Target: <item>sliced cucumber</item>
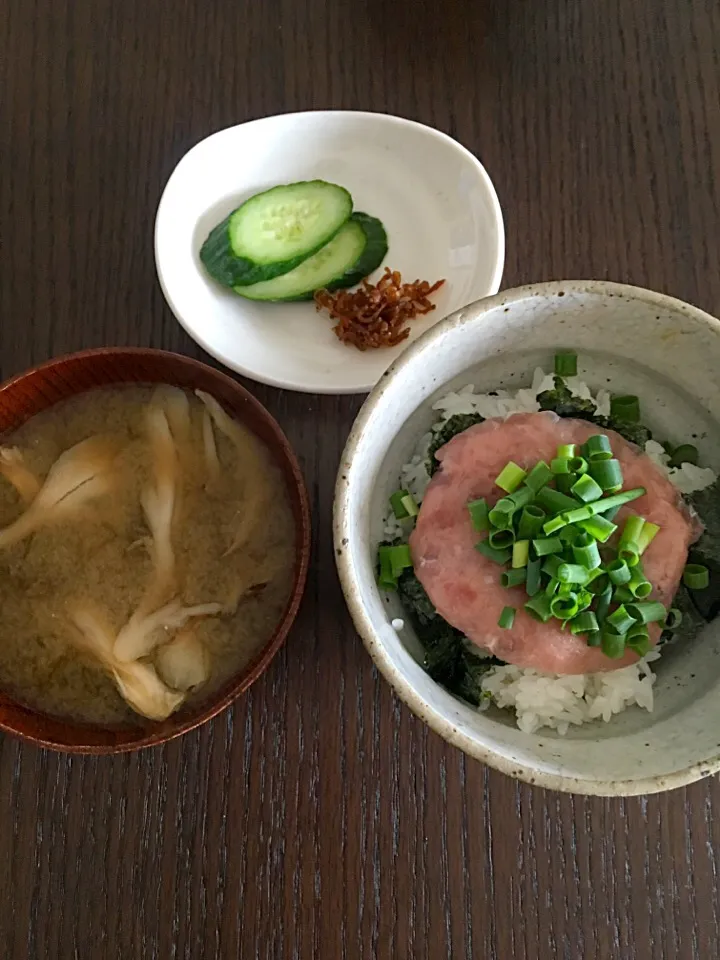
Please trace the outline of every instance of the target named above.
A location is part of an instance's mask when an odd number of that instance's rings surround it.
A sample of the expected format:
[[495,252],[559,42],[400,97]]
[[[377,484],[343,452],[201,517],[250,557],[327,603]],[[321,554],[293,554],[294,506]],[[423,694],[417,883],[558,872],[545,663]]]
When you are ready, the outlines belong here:
[[249,285],[270,280],[290,271],[328,243],[348,220],[352,212],[352,198],[345,188],[320,180],[316,180],[275,187],[252,197],[212,230],[200,251],[200,259],[214,279],[227,286]]
[[344,276],[347,269],[361,257],[366,247],[367,242],[365,233],[360,224],[352,219],[343,226],[335,237],[319,251],[287,273],[270,280],[251,285],[235,286],[235,292],[247,299],[261,301],[275,301],[305,299],[310,298],[315,290],[325,287],[335,279]]
[[354,286],[378,268],[386,256],[388,249],[387,234],[381,221],[364,213],[355,212],[350,220],[359,224],[363,230],[366,240],[366,246],[356,261],[347,268],[343,275],[335,278],[325,285],[326,289],[332,290]]

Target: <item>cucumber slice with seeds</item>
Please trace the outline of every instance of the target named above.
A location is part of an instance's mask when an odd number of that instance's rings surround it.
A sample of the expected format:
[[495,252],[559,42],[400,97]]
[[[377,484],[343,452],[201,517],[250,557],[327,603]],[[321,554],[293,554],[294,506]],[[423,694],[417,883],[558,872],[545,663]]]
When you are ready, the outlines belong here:
[[352,198],[345,188],[320,180],[315,180],[274,187],[249,199],[212,230],[200,251],[201,260],[213,278],[226,286],[250,285],[270,280],[290,271],[327,244],[348,220],[352,212]]
[[380,221],[365,214],[355,213],[331,241],[315,254],[284,275],[252,285],[239,286],[234,289],[243,298],[260,301],[310,300],[315,291],[322,288],[335,289],[354,285],[378,267],[387,253],[387,240],[384,228]]

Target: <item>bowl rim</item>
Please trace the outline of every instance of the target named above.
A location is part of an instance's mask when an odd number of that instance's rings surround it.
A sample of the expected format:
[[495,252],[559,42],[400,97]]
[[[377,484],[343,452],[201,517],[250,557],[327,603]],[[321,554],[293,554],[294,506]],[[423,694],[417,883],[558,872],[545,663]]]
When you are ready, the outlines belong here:
[[529,784],[561,792],[599,796],[634,796],[661,792],[688,785],[720,771],[720,753],[667,775],[618,780],[593,780],[539,771],[529,764],[504,758],[490,747],[463,734],[439,711],[426,702],[391,663],[355,589],[353,567],[345,547],[351,535],[349,489],[357,447],[376,406],[381,402],[388,384],[396,373],[432,347],[436,339],[453,326],[476,322],[489,311],[537,296],[588,294],[637,300],[672,311],[681,312],[706,325],[720,337],[720,320],[699,308],[672,296],[632,285],[602,280],[569,280],[565,281],[546,281],[512,288],[470,304],[442,319],[409,346],[388,369],[364,402],[353,425],[342,455],[335,488],[333,517],[334,551],[340,582],[354,625],[374,663],[402,701],[438,735],[471,757],[509,776]]
[[[19,385],[29,377],[65,365],[68,361],[92,364],[96,358],[147,358],[179,364],[190,372],[201,372],[221,383],[255,412],[258,418],[266,423],[275,438],[271,450],[280,454],[288,467],[284,472],[287,484],[293,487],[298,499],[298,520],[295,524],[297,538],[292,589],[282,616],[268,642],[240,673],[236,682],[232,676],[220,689],[220,696],[211,698],[202,708],[170,731],[146,732],[136,740],[112,744],[67,744],[33,735],[18,729],[0,717],[0,730],[22,741],[61,753],[102,756],[115,755],[163,745],[201,726],[221,713],[230,706],[263,674],[283,644],[297,616],[305,591],[311,551],[311,512],[306,484],[296,455],[282,428],[263,404],[241,384],[225,373],[197,359],[172,351],[149,347],[118,346],[114,347],[95,347],[63,354],[40,363],[0,382],[0,395]],[[40,716],[52,716],[27,706],[5,694],[7,702],[21,710]],[[78,727],[86,726],[92,729],[106,729],[102,725],[77,723]],[[117,380],[117,384],[142,382]]]
[[482,161],[467,147],[449,134],[422,122],[394,114],[375,111],[330,109],[287,111],[250,119],[215,130],[196,142],[182,155],[169,174],[162,191],[155,215],[153,233],[153,247],[156,275],[164,297],[175,319],[192,340],[216,360],[234,372],[260,383],[301,393],[317,393],[331,395],[355,395],[365,393],[373,389],[375,384],[344,388],[302,383],[267,374],[260,376],[256,368],[249,368],[223,354],[185,315],[168,287],[164,270],[161,235],[168,212],[168,194],[175,175],[195,151],[214,138],[238,129],[273,123],[286,119],[299,119],[315,116],[322,116],[333,120],[348,116],[367,119],[383,124],[412,128],[434,138],[460,153],[475,169],[491,204],[497,233],[497,248],[489,295],[495,295],[500,287],[505,267],[506,253],[506,233],[504,217],[496,187]]

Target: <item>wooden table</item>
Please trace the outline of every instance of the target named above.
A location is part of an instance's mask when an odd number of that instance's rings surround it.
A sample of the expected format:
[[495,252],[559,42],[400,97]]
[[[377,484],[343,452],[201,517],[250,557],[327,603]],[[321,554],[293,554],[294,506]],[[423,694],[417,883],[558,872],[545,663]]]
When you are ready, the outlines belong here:
[[[377,675],[350,624],[336,579],[329,534],[335,464],[361,399],[297,395],[250,384],[286,430],[302,459],[317,524],[313,566],[302,614],[285,647],[263,679],[229,713],[165,748],[113,759],[69,758],[0,739],[0,957],[39,960],[119,958],[399,958],[712,960],[720,955],[720,786],[707,781],[669,795],[624,801],[574,798],[531,789],[464,758],[415,719]],[[203,356],[171,317],[154,276],[153,217],[164,182],[183,153],[206,133],[274,111],[330,107],[387,111],[422,120],[455,136],[481,157],[497,186],[508,224],[505,286],[549,278],[612,278],[666,291],[717,313],[720,308],[720,8],[717,0],[396,0],[333,0],[4,0],[0,5],[0,355],[3,377],[64,351],[106,343],[151,345]]]

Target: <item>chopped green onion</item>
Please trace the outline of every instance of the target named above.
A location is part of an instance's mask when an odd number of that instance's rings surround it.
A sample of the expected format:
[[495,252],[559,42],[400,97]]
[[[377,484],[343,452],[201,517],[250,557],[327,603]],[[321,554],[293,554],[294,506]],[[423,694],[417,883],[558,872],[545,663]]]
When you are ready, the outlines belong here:
[[616,585],[622,585],[630,582],[631,576],[631,572],[626,561],[623,559],[618,558],[607,564],[606,571],[612,583]]
[[668,612],[664,625],[664,629],[671,631],[675,631],[680,625],[684,616],[678,608],[671,608]]
[[588,462],[582,457],[578,456],[571,459],[570,462],[570,472],[579,476],[587,474],[589,467]]
[[594,515],[592,505],[587,504],[562,514],[563,519],[568,523],[576,523],[588,519]]
[[661,527],[648,521],[645,521],[639,535],[635,540],[639,553],[642,555],[659,531]]
[[487,558],[496,563],[502,565],[508,562],[511,558],[511,551],[508,549],[498,549],[493,547],[486,541],[481,541],[475,544],[475,549]]
[[633,568],[630,580],[628,584],[628,588],[631,592],[634,598],[641,600],[645,600],[652,592],[652,585],[645,577],[639,565]]
[[[406,490],[399,490],[390,495],[390,503],[394,516],[399,520],[405,519],[418,513],[417,505],[414,500]],[[409,500],[408,504],[405,503]]]
[[572,595],[576,595],[578,585],[570,583],[560,584],[558,591],[559,595],[566,598]]
[[706,589],[709,585],[709,571],[706,566],[698,564],[687,564],[684,569],[683,576],[683,583],[689,588],[693,590],[701,590]]
[[506,498],[514,504],[516,509],[519,509],[529,504],[534,497],[534,493],[528,486],[522,486],[517,490]]
[[496,485],[508,493],[513,493],[522,483],[527,475],[525,471],[515,463],[513,461],[509,461],[494,481]]
[[499,529],[509,529],[512,525],[512,518],[516,508],[514,503],[508,498],[500,498],[489,512],[489,520],[491,525]]
[[557,491],[567,495],[570,495],[571,488],[576,479],[573,474],[560,474],[555,476],[555,482]]
[[567,620],[574,618],[578,612],[578,604],[577,597],[573,592],[567,596],[563,596],[559,594],[552,598],[550,605],[552,615],[558,619]]
[[586,611],[578,614],[570,623],[570,630],[572,634],[591,633],[598,630],[598,622],[595,615],[592,611]]
[[409,517],[414,517],[418,515],[419,511],[419,507],[416,501],[412,495],[410,494],[402,499],[402,503],[406,510]]
[[506,588],[517,586],[525,582],[527,570],[522,568],[504,571],[500,576],[501,585]]
[[552,472],[547,463],[541,460],[530,470],[525,479],[525,485],[531,489],[535,494],[544,487],[552,478]]
[[620,605],[611,613],[605,618],[605,622],[613,627],[619,633],[624,635],[628,630],[639,618],[633,616],[624,605]]
[[617,659],[623,655],[625,648],[625,636],[616,633],[606,629],[602,631],[601,640],[601,646],[604,654],[610,658]]
[[612,459],[590,461],[590,475],[594,479],[604,492],[611,493],[616,493],[622,489],[623,481],[623,477],[621,467],[619,461]]
[[489,528],[489,509],[486,501],[483,497],[468,503],[467,507],[470,514],[471,522],[474,530],[479,533],[486,532]]
[[528,562],[527,568],[526,593],[531,597],[535,596],[541,588],[541,561],[536,559]]
[[578,609],[580,612],[585,610],[591,606],[594,600],[594,596],[590,592],[585,589],[581,589],[577,594],[578,604]]
[[635,566],[639,563],[640,555],[637,545],[629,540],[624,542],[620,543],[618,550],[618,558],[623,560],[631,567]]
[[617,396],[611,398],[611,417],[630,423],[640,423],[640,406],[638,397],[633,395]]
[[643,657],[649,652],[651,645],[650,639],[648,633],[633,633],[626,636],[626,646],[635,652],[639,657]]
[[627,542],[637,543],[641,532],[645,523],[645,519],[635,514],[631,514],[627,517],[620,539],[620,544]]
[[577,501],[570,497],[558,491],[548,487],[545,487],[539,491],[536,497],[537,502],[545,508],[553,513],[558,513],[572,509],[577,506]]
[[560,459],[570,459],[576,456],[576,444],[572,444],[558,445],[556,456]]
[[543,526],[543,531],[547,536],[557,532],[568,525],[562,516],[556,516],[547,521]]
[[664,622],[667,615],[666,609],[662,603],[655,601],[650,601],[646,602],[632,603],[627,605],[627,612],[637,621],[645,624],[653,622]]
[[609,510],[604,511],[604,515],[607,520],[611,522],[615,520],[621,508],[621,505],[615,505]]
[[600,514],[578,522],[577,526],[595,538],[599,542],[604,543],[616,532],[617,526]]
[[557,575],[558,580],[562,583],[569,583],[583,585],[589,583],[589,572],[587,568],[579,564],[572,564],[564,563],[558,568]]
[[602,634],[599,630],[587,634],[586,638],[586,642],[589,647],[596,647],[600,646]]
[[571,468],[571,459],[567,458],[556,458],[551,460],[550,467],[552,473],[556,475],[561,474],[570,474],[574,472]]
[[587,459],[591,461],[597,461],[608,460],[612,458],[612,449],[608,436],[601,434],[590,436],[584,445],[584,452]]
[[555,354],[554,363],[554,369],[555,375],[562,377],[577,376],[577,354],[573,351],[562,351]]
[[537,556],[542,557],[560,552],[563,548],[562,541],[556,537],[550,537],[552,538],[538,539],[533,540],[533,547]]
[[620,604],[632,603],[635,599],[628,585],[620,585],[615,590],[613,596],[614,601]]
[[386,545],[378,548],[379,572],[378,583],[381,588],[387,590],[393,590],[397,589],[397,578],[393,575],[392,568],[391,552],[392,547]]
[[572,547],[583,534],[577,527],[565,524],[558,532],[558,537],[568,546]]
[[524,604],[525,610],[535,619],[544,623],[548,621],[552,616],[552,612],[550,606],[550,600],[546,597],[544,593],[537,593]]
[[611,586],[609,586],[599,595],[595,612],[596,617],[600,626],[604,623],[609,611],[610,606],[613,596],[613,591]]
[[392,575],[395,580],[405,569],[412,567],[412,559],[409,545],[405,544],[387,547],[390,560]]
[[516,610],[511,606],[504,607],[498,620],[498,626],[504,629],[508,629],[512,628],[514,622]]
[[609,577],[604,571],[600,570],[599,575],[591,579],[587,585],[587,589],[592,593],[598,596],[602,595],[611,585]]
[[571,488],[572,494],[585,503],[588,503],[600,499],[603,495],[603,488],[590,476],[586,474],[580,476]]
[[511,566],[515,569],[519,569],[527,566],[529,557],[529,540],[516,540],[512,548],[512,553]]
[[584,533],[584,539],[578,539],[572,547],[573,556],[576,563],[581,565],[588,571],[594,570],[600,567],[601,563],[601,559],[597,543],[590,535]]
[[[646,491],[645,487],[640,487],[629,490],[607,497],[588,505],[585,509],[591,510],[593,516],[597,514],[602,514],[606,516],[610,510],[620,507],[645,495]],[[586,519],[583,517],[577,519]]]
[[543,572],[552,578],[556,578],[559,567],[563,565],[563,560],[559,557],[554,555],[550,555],[545,558],[541,568]]
[[558,592],[560,585],[559,581],[553,577],[549,581],[545,589],[545,595],[550,598],[554,597],[557,592]]
[[488,536],[487,541],[494,549],[504,550],[512,547],[515,540],[515,533],[511,528],[506,530],[491,529]]
[[518,525],[518,537],[522,539],[533,539],[540,530],[546,515],[544,510],[535,504],[532,504],[525,507],[522,511]]
[[690,444],[684,444],[677,447],[672,453],[668,465],[671,467],[678,467],[685,463],[697,465],[699,460],[699,453],[696,447]]

